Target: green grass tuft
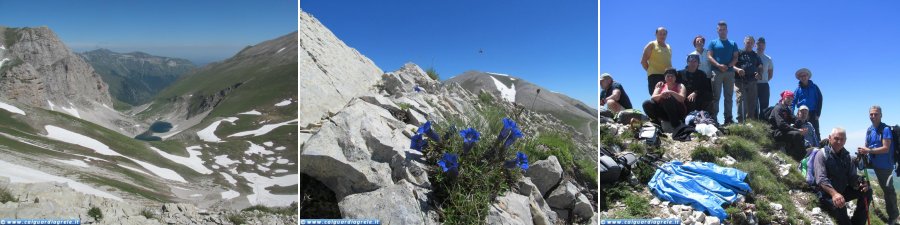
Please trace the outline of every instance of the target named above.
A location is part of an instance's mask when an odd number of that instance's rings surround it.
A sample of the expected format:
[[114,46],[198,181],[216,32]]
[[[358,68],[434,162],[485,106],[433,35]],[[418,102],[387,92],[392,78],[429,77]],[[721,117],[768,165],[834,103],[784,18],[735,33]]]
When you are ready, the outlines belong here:
[[718,158],[726,156],[725,152],[718,148],[710,148],[701,146],[697,146],[691,153],[691,157],[693,161],[697,161],[717,163]]
[[100,221],[103,217],[102,211],[99,208],[95,206],[88,210],[88,216],[92,217],[96,221]]
[[760,148],[754,143],[748,140],[741,137],[733,136],[729,136],[724,139],[722,147],[725,153],[731,156],[739,161],[745,161],[754,160],[757,155]]
[[436,81],[440,81],[440,77],[438,73],[434,67],[430,67],[426,70],[426,74],[432,79]]
[[8,187],[4,186],[5,187],[0,187],[0,203],[15,202],[19,201],[18,200],[11,192]]

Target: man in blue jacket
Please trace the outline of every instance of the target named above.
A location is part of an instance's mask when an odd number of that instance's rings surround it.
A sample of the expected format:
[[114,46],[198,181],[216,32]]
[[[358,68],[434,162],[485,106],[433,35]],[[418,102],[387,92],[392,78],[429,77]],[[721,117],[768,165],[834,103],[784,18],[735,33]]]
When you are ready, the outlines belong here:
[[798,87],[794,92],[794,99],[792,105],[792,111],[796,111],[800,106],[805,105],[809,108],[809,122],[813,124],[817,137],[821,137],[820,133],[819,120],[822,110],[823,97],[819,88],[811,79],[812,74],[810,70],[806,68],[800,68],[795,74],[796,78],[799,80]]

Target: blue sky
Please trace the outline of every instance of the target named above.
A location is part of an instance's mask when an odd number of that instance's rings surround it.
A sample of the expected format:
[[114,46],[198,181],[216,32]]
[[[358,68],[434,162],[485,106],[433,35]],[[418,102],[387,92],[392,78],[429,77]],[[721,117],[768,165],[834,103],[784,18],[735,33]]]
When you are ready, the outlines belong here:
[[717,21],[726,20],[729,26],[729,39],[741,42],[746,35],[763,36],[768,40],[766,53],[773,58],[775,74],[770,84],[772,92],[771,104],[778,100],[777,94],[784,90],[793,90],[798,86],[794,74],[800,67],[808,67],[813,73],[812,79],[822,90],[824,98],[821,126],[823,136],[827,136],[833,127],[840,126],[848,130],[847,149],[855,152],[864,142],[866,128],[871,125],[867,115],[869,107],[875,104],[882,105],[884,112],[883,121],[890,124],[900,123],[900,106],[897,99],[900,83],[899,52],[894,50],[895,39],[900,35],[900,17],[895,16],[900,2],[886,2],[878,4],[864,4],[846,1],[824,3],[815,1],[755,1],[723,5],[728,10],[716,10],[713,4],[697,2],[604,1],[600,9],[600,72],[607,72],[624,85],[635,105],[639,107],[648,97],[646,90],[646,74],[639,63],[642,49],[648,42],[655,39],[654,30],[661,25],[668,28],[668,42],[673,49],[673,66],[680,69],[685,66],[685,56],[693,50],[692,39],[699,34],[707,37],[707,42],[718,37],[715,31]]
[[267,1],[263,2],[251,1],[175,1],[171,0],[149,1],[58,1],[37,0],[33,1],[0,1],[0,8],[4,9],[0,16],[0,26],[17,27],[49,26],[70,48],[77,52],[91,50],[101,47],[120,52],[142,51],[157,55],[180,57],[203,63],[225,59],[232,56],[245,46],[276,38],[297,30],[297,2],[290,0]]
[[397,70],[406,62],[414,62],[424,69],[433,65],[444,80],[469,70],[475,70],[508,74],[522,78],[551,90],[563,93],[595,107],[597,103],[597,2],[591,1],[471,1],[341,1],[307,0],[300,7],[315,17],[349,46],[355,48],[372,60],[385,72]]

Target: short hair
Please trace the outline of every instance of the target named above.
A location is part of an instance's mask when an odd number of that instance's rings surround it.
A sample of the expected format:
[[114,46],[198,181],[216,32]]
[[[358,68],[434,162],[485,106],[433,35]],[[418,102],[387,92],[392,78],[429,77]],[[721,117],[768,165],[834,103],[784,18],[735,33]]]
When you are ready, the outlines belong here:
[[836,127],[832,130],[831,134],[842,134],[846,135],[846,130],[844,128],[840,127]]
[[717,25],[718,26],[723,26],[727,27],[727,23],[723,20],[722,20],[718,22]]
[[675,68],[671,67],[670,67],[665,70],[664,75],[672,74],[676,76],[677,76],[677,70]]
[[872,105],[874,106],[870,107],[870,110],[875,109],[880,113],[882,113],[882,108],[878,105]]
[[754,37],[751,35],[747,35],[744,40],[746,41],[748,40],[755,41]]
[[655,30],[655,34],[658,34],[660,30],[664,30],[668,31],[667,30],[665,27],[661,26],[659,27]]
[[697,35],[692,41],[692,46],[693,46],[698,38],[704,41],[705,43],[705,38],[701,35]]

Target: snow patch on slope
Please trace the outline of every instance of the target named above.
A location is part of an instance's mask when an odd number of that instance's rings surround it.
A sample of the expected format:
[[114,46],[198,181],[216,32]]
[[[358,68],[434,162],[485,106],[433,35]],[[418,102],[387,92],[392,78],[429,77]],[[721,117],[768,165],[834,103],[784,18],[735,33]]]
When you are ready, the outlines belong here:
[[498,80],[492,76],[490,76],[498,90],[500,92],[501,98],[509,102],[515,102],[516,93],[515,84],[512,84],[511,87],[508,87]]
[[8,177],[11,183],[28,183],[55,182],[64,183],[74,190],[80,192],[105,198],[113,199],[119,201],[123,201],[123,199],[111,194],[94,188],[79,182],[70,179],[49,174],[41,171],[0,160],[0,168],[4,168],[0,172],[0,176]]

